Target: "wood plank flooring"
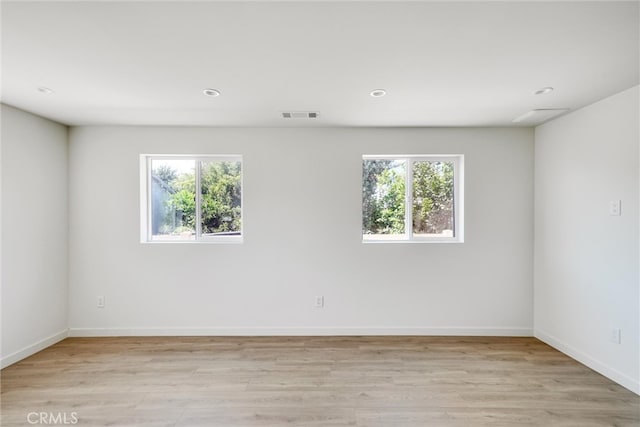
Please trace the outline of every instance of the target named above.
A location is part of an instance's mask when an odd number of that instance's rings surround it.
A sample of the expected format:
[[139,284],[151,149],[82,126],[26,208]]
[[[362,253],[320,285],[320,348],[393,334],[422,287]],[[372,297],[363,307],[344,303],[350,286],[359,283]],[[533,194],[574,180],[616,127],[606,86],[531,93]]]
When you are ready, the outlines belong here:
[[640,397],[533,338],[470,337],[130,337],[126,338],[70,338],[3,370],[1,374],[1,392],[2,426],[28,426],[35,418],[32,412],[66,416],[67,426],[76,418],[78,426],[243,426],[466,426],[640,426]]

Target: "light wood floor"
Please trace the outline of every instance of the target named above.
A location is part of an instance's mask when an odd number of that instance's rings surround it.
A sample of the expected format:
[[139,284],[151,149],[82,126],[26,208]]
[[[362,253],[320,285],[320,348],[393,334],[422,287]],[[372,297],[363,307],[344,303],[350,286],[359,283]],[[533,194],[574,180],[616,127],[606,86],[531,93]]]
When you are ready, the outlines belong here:
[[151,426],[394,426],[626,426],[640,426],[640,400],[638,396],[533,338],[391,337],[156,337],[152,338],[70,338],[1,371],[2,426],[29,425],[27,418],[29,412],[66,413],[68,423],[76,413],[78,425]]

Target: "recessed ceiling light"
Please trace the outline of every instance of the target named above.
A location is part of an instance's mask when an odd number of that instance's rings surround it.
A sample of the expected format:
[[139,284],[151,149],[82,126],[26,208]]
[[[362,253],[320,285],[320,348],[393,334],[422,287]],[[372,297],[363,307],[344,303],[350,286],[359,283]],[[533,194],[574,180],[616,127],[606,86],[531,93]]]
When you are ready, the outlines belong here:
[[386,90],[382,89],[376,89],[372,91],[371,90],[370,95],[373,97],[382,97],[386,95]]
[[220,96],[220,92],[218,90],[210,88],[208,88],[203,90],[203,93],[208,96],[215,97]]
[[47,87],[41,86],[37,88],[37,91],[44,94],[50,94],[54,93],[54,91]]
[[553,91],[555,89],[552,87],[544,87],[534,92],[534,95],[538,95],[547,94]]

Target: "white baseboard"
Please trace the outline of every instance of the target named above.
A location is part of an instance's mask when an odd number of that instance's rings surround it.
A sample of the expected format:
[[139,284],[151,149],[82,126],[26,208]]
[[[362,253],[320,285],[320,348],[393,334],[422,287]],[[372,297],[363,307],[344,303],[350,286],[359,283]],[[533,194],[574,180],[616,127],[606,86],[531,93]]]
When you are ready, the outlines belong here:
[[65,329],[59,332],[41,340],[22,349],[0,358],[0,368],[4,368],[30,356],[68,337],[68,329]]
[[75,337],[135,336],[356,336],[397,335],[408,336],[412,335],[423,336],[508,336],[531,337],[533,330],[528,328],[478,327],[238,327],[228,327],[184,328],[178,327],[176,328],[70,328],[68,336]]
[[535,330],[534,336],[544,342],[599,373],[635,393],[640,395],[640,383],[638,379],[634,379],[619,371],[564,343],[555,337],[539,330]]

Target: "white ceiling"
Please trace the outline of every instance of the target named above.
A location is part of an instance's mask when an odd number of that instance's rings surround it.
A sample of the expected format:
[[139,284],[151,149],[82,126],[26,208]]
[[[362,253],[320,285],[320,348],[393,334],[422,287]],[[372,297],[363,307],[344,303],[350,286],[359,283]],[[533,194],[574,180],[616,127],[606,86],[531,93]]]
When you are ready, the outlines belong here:
[[[351,2],[183,2],[2,2],[2,102],[71,125],[108,124],[252,126],[513,126],[512,119],[535,108],[578,108],[639,84],[639,2]],[[318,120],[281,119],[281,111],[320,111]],[[201,94],[204,88],[216,88],[223,94],[215,99]],[[535,96],[531,92],[547,85],[556,88],[551,94]],[[370,90],[384,88],[389,93],[383,98],[370,97]],[[40,85],[56,91],[48,95],[37,91]]]

